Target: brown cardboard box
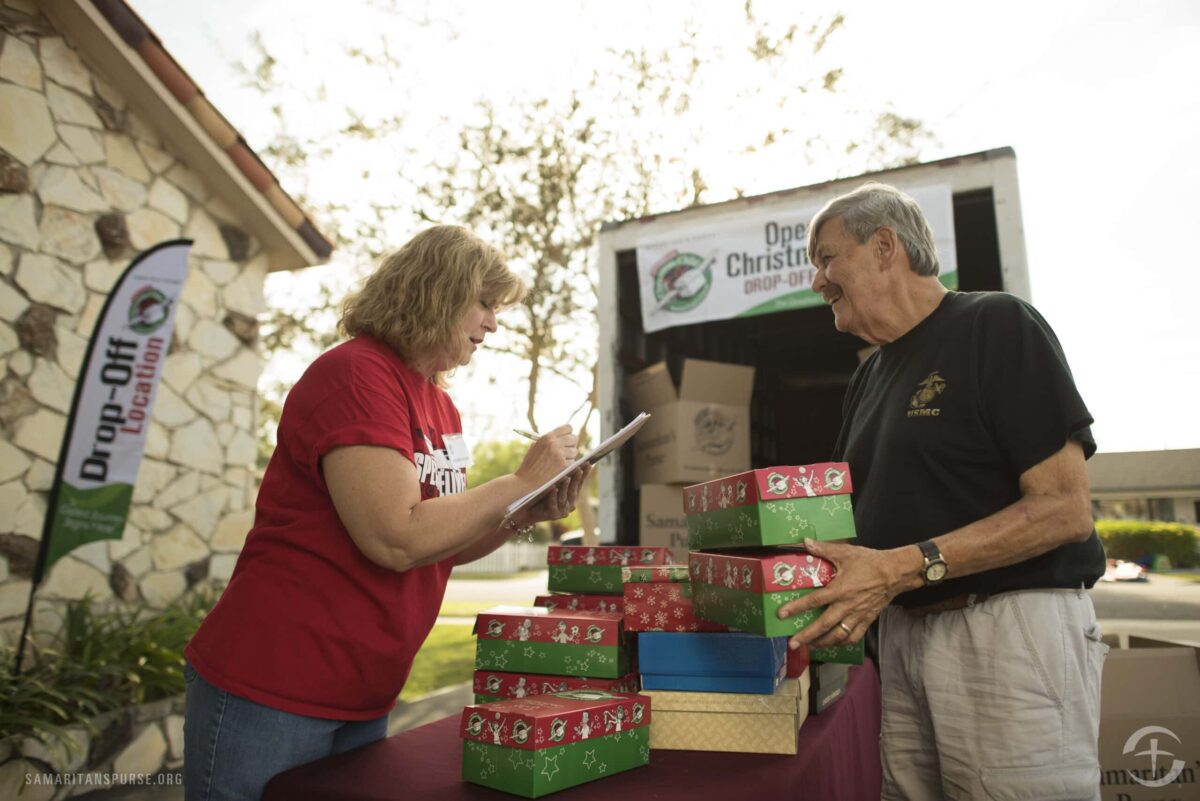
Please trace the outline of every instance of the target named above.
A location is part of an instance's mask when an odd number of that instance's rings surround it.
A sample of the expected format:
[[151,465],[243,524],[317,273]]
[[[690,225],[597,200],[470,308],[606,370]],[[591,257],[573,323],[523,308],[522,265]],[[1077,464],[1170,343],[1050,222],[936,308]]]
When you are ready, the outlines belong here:
[[625,383],[631,404],[639,411],[650,411],[653,415],[634,440],[635,484],[696,483],[750,468],[749,409],[754,377],[754,367],[690,359],[685,359],[677,392],[665,362],[656,364],[629,377]]
[[686,518],[683,509],[682,486],[647,484],[640,487],[639,544],[644,545],[668,547],[676,564],[686,565],[688,558],[688,535]]
[[1101,786],[1103,801],[1149,801],[1156,798],[1200,801],[1200,784],[1196,778],[1200,768],[1200,648],[1130,636],[1129,648],[1112,648],[1103,668],[1100,737]]

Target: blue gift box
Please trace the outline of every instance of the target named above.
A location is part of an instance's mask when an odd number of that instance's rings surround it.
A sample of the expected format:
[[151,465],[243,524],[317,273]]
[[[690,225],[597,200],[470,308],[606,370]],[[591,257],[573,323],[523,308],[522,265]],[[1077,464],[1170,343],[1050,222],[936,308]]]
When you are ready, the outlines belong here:
[[730,692],[771,694],[780,685],[786,673],[787,637],[768,638],[753,634],[734,632],[643,632],[638,634],[639,663],[644,689]]

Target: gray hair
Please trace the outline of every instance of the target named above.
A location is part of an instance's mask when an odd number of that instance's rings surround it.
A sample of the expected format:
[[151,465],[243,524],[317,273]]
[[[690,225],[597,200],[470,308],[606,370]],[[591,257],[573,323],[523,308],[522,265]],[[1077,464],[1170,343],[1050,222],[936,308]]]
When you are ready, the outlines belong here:
[[815,252],[818,232],[823,224],[835,218],[841,218],[844,231],[860,244],[864,244],[870,236],[883,227],[890,227],[896,231],[908,257],[912,271],[921,276],[938,276],[939,266],[932,231],[918,203],[910,196],[894,187],[876,182],[869,182],[848,193],[831,200],[815,215],[810,224],[807,251],[810,263],[816,265]]

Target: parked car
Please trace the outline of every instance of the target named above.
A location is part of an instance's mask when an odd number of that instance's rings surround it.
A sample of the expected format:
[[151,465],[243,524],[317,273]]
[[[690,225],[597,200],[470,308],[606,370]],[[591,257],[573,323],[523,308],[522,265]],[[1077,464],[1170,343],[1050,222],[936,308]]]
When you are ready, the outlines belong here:
[[1106,582],[1129,581],[1149,581],[1148,569],[1136,562],[1112,559],[1106,559],[1106,572],[1099,580]]

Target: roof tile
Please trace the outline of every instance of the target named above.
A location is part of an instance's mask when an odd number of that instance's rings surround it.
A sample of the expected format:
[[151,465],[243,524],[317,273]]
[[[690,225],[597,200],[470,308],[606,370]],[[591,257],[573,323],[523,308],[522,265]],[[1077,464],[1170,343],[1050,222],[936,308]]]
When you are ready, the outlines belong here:
[[180,103],[185,105],[197,95],[199,90],[195,84],[161,46],[151,38],[146,38],[135,48],[141,57],[163,84]]
[[227,149],[227,153],[242,172],[259,191],[265,193],[267,189],[276,184],[270,172],[247,146],[242,140],[235,142]]
[[185,104],[189,112],[196,119],[217,145],[221,149],[226,151],[238,141],[238,133],[203,95],[198,94]]
[[333,250],[332,243],[321,234],[291,197],[280,187],[273,174],[240,136],[235,129],[205,97],[197,85],[163,47],[150,29],[123,0],[89,0],[127,44],[137,52],[168,91],[183,105],[218,147],[228,155],[235,166],[268,201],[319,258],[326,260]]

